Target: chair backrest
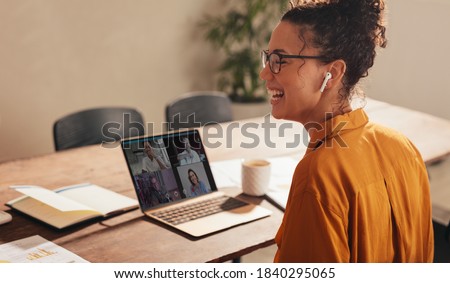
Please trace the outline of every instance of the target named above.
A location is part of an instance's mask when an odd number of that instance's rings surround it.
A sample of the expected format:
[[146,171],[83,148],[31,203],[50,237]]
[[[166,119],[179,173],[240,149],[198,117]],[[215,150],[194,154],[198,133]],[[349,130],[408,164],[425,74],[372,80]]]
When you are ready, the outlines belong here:
[[107,107],[103,108],[97,108],[80,111],[63,117],[59,119],[54,123],[53,128],[54,145],[56,151],[72,148],[95,144],[99,144],[103,142],[112,142],[128,137],[141,135],[145,134],[143,117],[136,109],[123,107]]
[[175,130],[183,128],[189,128],[203,126],[210,124],[233,121],[231,101],[226,93],[217,91],[198,91],[187,93],[173,101],[166,106],[166,121],[168,130]]

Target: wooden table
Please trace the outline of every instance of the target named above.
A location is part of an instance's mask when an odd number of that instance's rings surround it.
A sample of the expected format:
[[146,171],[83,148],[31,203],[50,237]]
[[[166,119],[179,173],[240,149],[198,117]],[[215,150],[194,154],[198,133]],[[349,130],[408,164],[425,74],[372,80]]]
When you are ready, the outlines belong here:
[[370,99],[365,108],[370,120],[377,123],[382,124],[397,130],[409,138],[419,150],[425,163],[428,165],[445,158],[450,154],[450,121],[421,112]]
[[[92,262],[220,262],[230,260],[274,243],[274,236],[282,218],[282,212],[272,206],[262,198],[241,196],[238,188],[223,189],[229,194],[266,207],[274,211],[271,216],[201,238],[194,238],[162,225],[143,216],[139,209],[99,222],[86,223],[61,231],[52,228],[29,217],[14,211],[7,211],[13,215],[13,222],[0,226],[0,244],[37,234],[67,249]],[[135,194],[125,161],[120,148],[108,149],[97,145],[60,152],[39,157],[8,162],[0,164],[0,209],[9,210],[4,206],[5,202],[21,195],[7,187],[13,184],[35,184],[52,189],[69,184],[84,182],[90,182],[134,198]]]
[[[259,204],[272,210],[273,214],[269,217],[200,238],[193,238],[144,217],[139,209],[99,222],[86,223],[65,230],[59,231],[9,209],[4,203],[21,195],[7,188],[11,185],[30,184],[52,189],[77,183],[90,182],[134,198],[135,193],[121,149],[117,145],[112,148],[105,148],[98,145],[69,150],[32,158],[11,161],[0,164],[0,209],[10,212],[13,216],[13,222],[0,226],[0,244],[37,234],[67,249],[92,262],[223,262],[273,244],[275,234],[282,220],[282,212],[263,199],[243,196],[237,188],[224,189],[231,195],[237,195],[251,202]],[[305,151],[307,143],[306,133],[300,124],[274,120],[268,117],[229,123],[201,129],[200,133],[207,144],[206,151],[210,161],[215,161],[238,158],[287,155],[296,155],[299,160]],[[399,130],[408,136],[416,145],[422,154],[426,163],[431,163],[450,154],[450,122],[433,116],[369,99],[366,109],[371,120],[384,124]],[[259,136],[259,143],[254,142]]]

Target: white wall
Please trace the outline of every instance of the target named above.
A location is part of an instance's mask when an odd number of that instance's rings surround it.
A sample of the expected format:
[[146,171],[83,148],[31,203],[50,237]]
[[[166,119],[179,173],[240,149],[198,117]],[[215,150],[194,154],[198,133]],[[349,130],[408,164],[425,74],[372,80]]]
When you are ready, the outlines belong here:
[[374,66],[365,82],[367,95],[371,97],[425,112],[450,120],[450,1],[446,0],[388,0],[388,24],[387,28],[388,42],[387,48],[381,51],[375,62]]
[[59,117],[81,109],[100,106],[131,106],[140,109],[148,122],[156,122],[155,130],[159,131],[164,118],[164,104],[186,91],[215,88],[211,74],[216,67],[214,50],[203,39],[203,33],[198,31],[197,23],[206,11],[221,12],[217,8],[221,1],[202,0],[176,1],[142,0],[0,0],[0,161],[53,152],[52,124]]
[[[77,110],[97,106],[122,105],[135,107],[141,110],[147,121],[156,123],[155,130],[159,131],[164,118],[164,106],[170,100],[187,91],[215,88],[214,71],[217,66],[217,54],[203,38],[195,23],[207,12],[221,13],[224,3],[231,6],[230,1],[214,0],[174,0],[170,1],[148,0],[0,0],[0,161],[53,152],[52,124],[59,117]],[[450,0],[388,0],[389,16],[388,36],[390,40],[387,49],[381,52],[364,85],[368,96],[416,109],[449,119],[450,93],[450,39],[448,34],[450,25]]]

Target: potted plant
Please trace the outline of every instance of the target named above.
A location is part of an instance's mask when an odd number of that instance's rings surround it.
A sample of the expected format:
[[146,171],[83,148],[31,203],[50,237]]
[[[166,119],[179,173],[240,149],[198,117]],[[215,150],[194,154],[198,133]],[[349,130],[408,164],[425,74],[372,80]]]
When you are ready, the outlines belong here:
[[279,16],[287,4],[287,0],[273,1],[275,0],[239,0],[226,14],[215,17],[207,16],[200,22],[200,26],[205,30],[205,37],[215,47],[224,52],[225,58],[219,69],[220,75],[218,82],[218,88],[223,91],[229,94],[231,100],[235,102],[262,102],[266,100],[265,90],[263,88],[263,83],[258,76],[261,69],[260,52],[268,43],[274,22]]

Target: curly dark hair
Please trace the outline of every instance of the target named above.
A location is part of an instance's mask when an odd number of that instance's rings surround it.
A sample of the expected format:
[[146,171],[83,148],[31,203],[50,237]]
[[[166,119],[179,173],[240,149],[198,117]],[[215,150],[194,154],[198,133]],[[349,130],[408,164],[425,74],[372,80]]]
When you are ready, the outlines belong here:
[[[291,2],[291,9],[284,14],[281,20],[289,22],[300,27],[299,37],[305,44],[303,48],[309,45],[320,50],[321,54],[324,58],[323,62],[328,63],[340,59],[346,62],[347,68],[343,80],[343,88],[339,92],[342,99],[348,99],[359,80],[368,75],[368,69],[373,66],[376,53],[375,48],[378,46],[384,48],[388,42],[384,35],[386,30],[383,20],[383,13],[385,5],[383,0],[331,0],[325,1],[303,0],[296,3]],[[312,37],[307,40],[305,36],[306,32],[311,32]]]

